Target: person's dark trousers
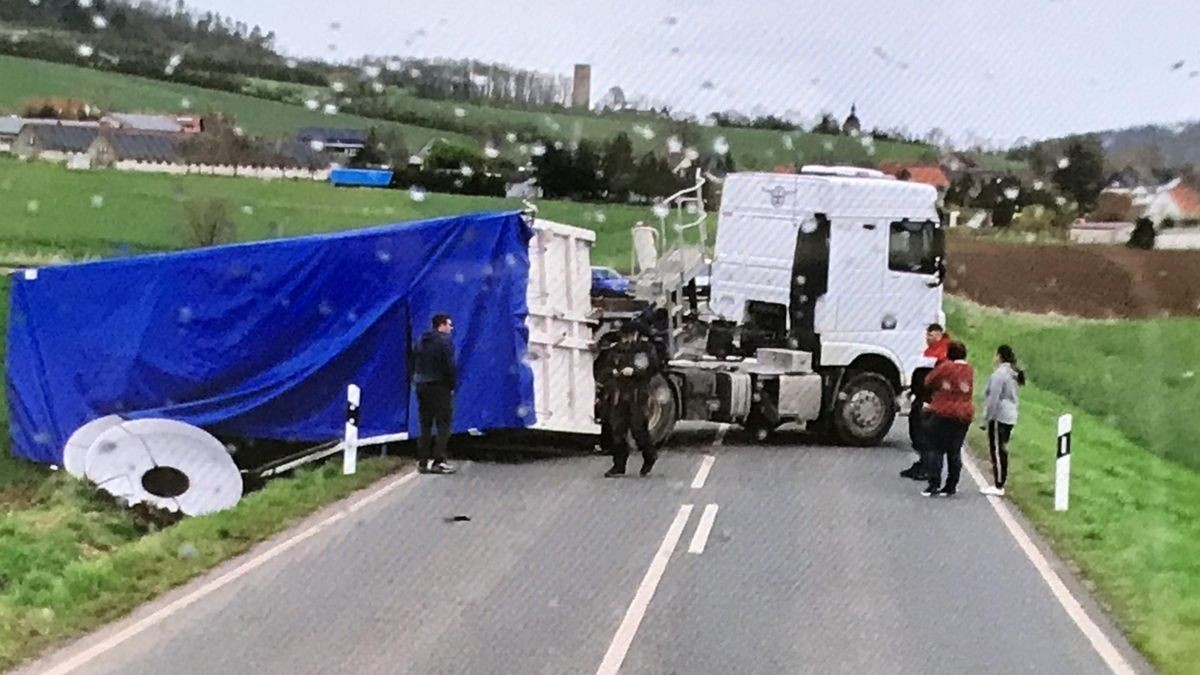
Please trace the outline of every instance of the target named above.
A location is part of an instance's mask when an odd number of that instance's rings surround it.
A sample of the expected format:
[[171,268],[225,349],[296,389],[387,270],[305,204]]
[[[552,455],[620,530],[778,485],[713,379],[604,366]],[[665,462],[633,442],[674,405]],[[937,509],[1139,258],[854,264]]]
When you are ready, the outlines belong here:
[[1006,483],[1008,470],[1008,447],[1011,437],[1013,426],[994,421],[990,421],[987,426],[990,454],[993,470],[994,484],[996,488],[1003,489]]
[[[969,430],[969,424],[955,420],[932,415],[928,428],[926,473],[930,491],[955,492],[959,481],[962,467],[961,449]],[[944,485],[942,481],[943,456],[947,467],[947,475]]]
[[657,459],[657,453],[650,436],[644,406],[637,404],[633,395],[622,392],[620,400],[612,407],[611,422],[611,444],[613,455],[613,471],[625,472],[630,450],[627,437],[632,433],[635,442],[643,456],[643,467],[653,466]]
[[929,415],[924,411],[924,401],[916,397],[913,402],[909,414],[909,431],[910,439],[913,449],[917,456],[912,466],[904,472],[907,476],[918,480],[924,478],[925,460],[927,452],[927,431]]
[[[418,441],[418,460],[423,463],[431,459],[435,462],[445,462],[450,437],[453,412],[453,399],[451,387],[444,384],[417,384],[417,392],[420,426],[420,435]],[[436,448],[431,455],[432,434],[435,424],[437,428]]]

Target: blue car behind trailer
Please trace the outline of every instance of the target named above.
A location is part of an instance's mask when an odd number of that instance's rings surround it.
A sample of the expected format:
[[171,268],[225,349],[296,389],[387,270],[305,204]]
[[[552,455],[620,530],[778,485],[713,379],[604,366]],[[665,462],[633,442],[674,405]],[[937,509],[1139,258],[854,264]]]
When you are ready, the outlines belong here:
[[630,280],[609,267],[593,267],[591,271],[592,285],[591,295],[596,296],[627,296],[630,288]]
[[394,174],[393,170],[375,169],[359,169],[337,168],[330,173],[330,183],[336,187],[367,187],[386,188],[390,186]]

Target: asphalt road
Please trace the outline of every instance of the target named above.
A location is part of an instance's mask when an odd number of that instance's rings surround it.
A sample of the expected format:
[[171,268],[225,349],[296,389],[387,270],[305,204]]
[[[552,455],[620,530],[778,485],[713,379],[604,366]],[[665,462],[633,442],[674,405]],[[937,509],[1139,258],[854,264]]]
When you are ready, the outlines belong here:
[[[710,429],[695,432],[663,457],[651,478],[637,478],[635,457],[630,478],[604,480],[607,457],[570,458],[523,464],[464,463],[458,476],[418,476],[224,584],[119,641],[113,639],[128,623],[112,627],[31,667],[28,672],[47,672],[91,647],[93,655],[74,672],[97,674],[279,673],[614,673],[691,674],[722,673],[1105,673],[1109,670],[967,476],[954,500],[921,498],[918,484],[896,477],[909,458],[897,439],[889,449],[863,450],[805,446],[794,436],[761,447],[733,434],[718,448]],[[713,455],[704,484],[694,488],[706,455]]]

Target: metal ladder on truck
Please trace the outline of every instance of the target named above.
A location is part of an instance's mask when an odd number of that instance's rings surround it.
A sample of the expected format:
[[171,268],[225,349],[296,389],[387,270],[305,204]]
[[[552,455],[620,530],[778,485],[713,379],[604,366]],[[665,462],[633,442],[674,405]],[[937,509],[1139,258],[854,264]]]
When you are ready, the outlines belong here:
[[[695,184],[668,197],[654,207],[658,223],[658,228],[640,223],[633,228],[632,272],[633,294],[636,299],[666,310],[668,326],[667,341],[668,352],[674,357],[679,351],[681,339],[686,331],[686,312],[688,308],[684,295],[689,285],[710,270],[707,258],[708,245],[707,218],[703,198],[703,187],[706,181],[698,169]],[[675,217],[669,226],[668,219],[673,213]]]

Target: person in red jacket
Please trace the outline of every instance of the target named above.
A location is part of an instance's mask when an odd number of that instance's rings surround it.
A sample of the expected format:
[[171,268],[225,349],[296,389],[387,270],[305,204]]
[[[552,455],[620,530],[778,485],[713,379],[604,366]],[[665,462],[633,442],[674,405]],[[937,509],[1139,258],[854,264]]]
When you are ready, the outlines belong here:
[[[929,486],[921,493],[925,496],[953,496],[956,492],[962,466],[961,450],[974,415],[973,387],[974,383],[974,370],[967,361],[967,349],[961,342],[950,342],[947,351],[947,359],[938,364],[925,380],[925,387],[932,397],[925,410],[930,414],[927,432],[926,474]],[[946,459],[947,469],[946,481],[942,483],[943,455]]]
[[[927,480],[925,471],[926,445],[926,428],[928,424],[927,414],[924,409],[929,400],[928,393],[923,387],[921,381],[914,381],[912,389],[912,403],[909,413],[909,431],[911,444],[917,456],[912,466],[900,472],[900,476],[919,481]],[[941,324],[934,323],[927,327],[925,338],[927,346],[923,355],[927,358],[933,358],[939,364],[947,359],[947,352],[951,339]]]

